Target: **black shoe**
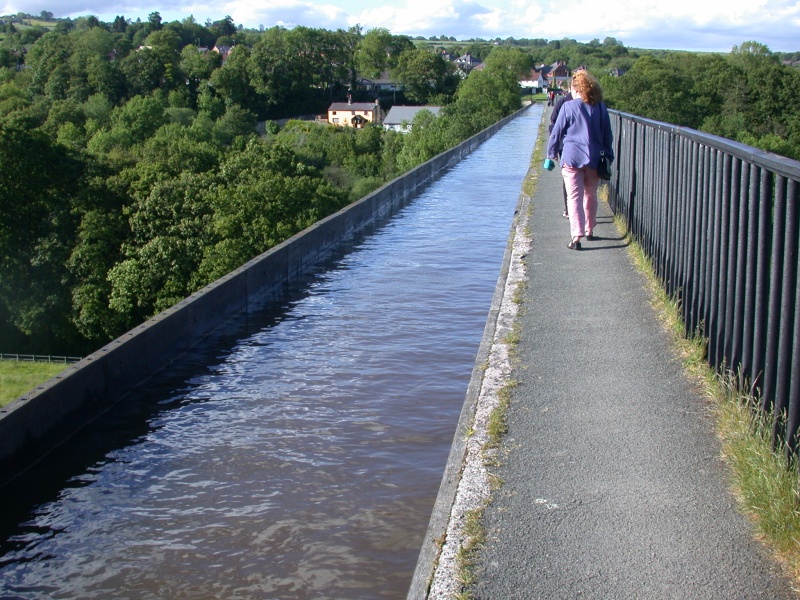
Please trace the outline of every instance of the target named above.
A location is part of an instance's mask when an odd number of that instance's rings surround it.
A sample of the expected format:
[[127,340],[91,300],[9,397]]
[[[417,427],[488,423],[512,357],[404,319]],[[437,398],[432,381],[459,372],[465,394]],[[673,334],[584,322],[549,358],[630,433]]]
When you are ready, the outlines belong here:
[[600,239],[600,238],[596,236],[592,233],[590,233],[585,236],[587,241],[596,241]]
[[581,244],[579,240],[580,239],[572,239],[568,245],[568,249],[578,250],[582,249],[581,248]]

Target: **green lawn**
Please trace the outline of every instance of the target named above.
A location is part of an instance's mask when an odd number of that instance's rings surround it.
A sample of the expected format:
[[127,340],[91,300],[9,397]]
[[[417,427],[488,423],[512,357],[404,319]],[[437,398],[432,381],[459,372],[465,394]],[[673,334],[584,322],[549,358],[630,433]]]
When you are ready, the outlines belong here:
[[61,363],[31,362],[20,362],[8,360],[0,360],[0,406],[4,406],[19,396],[27,392],[56,374],[65,369],[68,365]]

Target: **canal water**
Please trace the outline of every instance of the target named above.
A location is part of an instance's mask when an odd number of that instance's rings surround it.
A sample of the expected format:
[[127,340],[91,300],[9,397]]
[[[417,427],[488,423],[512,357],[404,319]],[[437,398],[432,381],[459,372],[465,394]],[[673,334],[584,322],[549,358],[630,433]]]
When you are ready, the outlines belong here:
[[227,339],[187,357],[169,369],[170,373],[124,401],[4,490],[0,530],[0,597],[7,599],[208,599],[405,598],[446,461],[496,285],[515,208],[540,123],[542,107],[533,107],[512,121],[385,223],[356,241],[259,314],[230,326]]

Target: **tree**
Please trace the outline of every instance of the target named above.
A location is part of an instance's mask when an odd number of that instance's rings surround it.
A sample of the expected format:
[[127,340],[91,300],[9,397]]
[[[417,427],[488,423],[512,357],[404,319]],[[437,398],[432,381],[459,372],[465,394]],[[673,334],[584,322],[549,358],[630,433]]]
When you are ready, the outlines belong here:
[[250,75],[252,71],[250,50],[243,46],[237,46],[231,52],[224,68],[218,68],[212,71],[210,80],[215,96],[246,108],[257,109],[260,102],[264,101],[263,97],[257,94],[250,82]]
[[85,197],[92,200],[83,207],[74,247],[67,262],[68,271],[75,277],[76,283],[72,290],[71,322],[86,341],[86,350],[92,350],[121,334],[130,323],[109,307],[111,284],[108,278],[108,271],[122,258],[120,250],[128,228],[121,209],[121,200],[102,187],[92,185]]
[[273,27],[265,32],[257,44],[253,47],[248,71],[253,87],[263,95],[268,104],[276,105],[284,101],[293,85],[291,63],[292,57],[287,43],[285,30],[279,27]]
[[456,82],[453,66],[439,55],[424,49],[415,49],[404,53],[400,55],[397,66],[392,72],[393,77],[405,86],[406,97],[413,102],[419,104],[425,104],[434,96],[441,94],[450,94],[456,89]]
[[213,232],[217,240],[207,251],[200,271],[203,280],[209,281],[221,276],[346,204],[347,196],[328,184],[318,171],[304,164],[290,149],[280,145],[267,146],[252,140],[241,153],[231,157],[222,166],[221,172],[225,174],[225,185],[218,188],[214,198]]
[[671,123],[698,127],[697,123],[686,123],[685,118],[692,110],[687,110],[692,104],[691,90],[692,82],[688,73],[681,72],[667,62],[644,55],[635,62],[633,68],[622,77],[607,77],[602,80],[606,100],[609,106],[627,112]]
[[209,80],[213,72],[221,66],[221,54],[214,52],[200,52],[198,48],[192,44],[188,44],[181,50],[179,66],[191,94],[193,98],[201,82]]
[[413,118],[411,132],[406,137],[397,158],[399,170],[406,171],[437,155],[449,147],[451,138],[448,129],[450,124],[447,119],[434,116],[430,111],[421,111]]
[[162,80],[165,74],[164,64],[156,52],[146,47],[133,52],[121,61],[121,69],[126,79],[128,97],[148,94],[161,86]]
[[235,104],[231,103],[226,106],[225,113],[216,122],[214,128],[214,135],[219,144],[229,145],[233,142],[235,138],[242,136],[250,136],[254,135],[256,119],[252,113]]
[[0,281],[0,314],[6,317],[0,325],[0,340],[27,341],[29,350],[67,351],[75,333],[69,322],[69,278],[65,276],[65,264],[74,235],[74,224],[71,212],[71,200],[79,188],[82,166],[62,148],[50,143],[43,133],[26,131],[12,126],[0,125],[0,215]]
[[170,61],[174,62],[179,54],[179,50],[182,46],[182,42],[180,36],[173,29],[163,28],[153,32],[147,36],[145,41],[146,45],[150,46],[161,55],[162,59],[166,61]]
[[92,93],[101,92],[115,99],[119,98],[123,93],[123,80],[116,63],[110,62],[108,57],[113,53],[116,43],[114,34],[99,27],[89,29],[77,30],[70,34],[69,39],[72,46],[68,64],[70,72],[69,94],[79,101],[84,101]]
[[149,32],[156,31],[161,29],[162,23],[162,19],[160,13],[156,11],[149,14],[148,17]]
[[492,71],[498,73],[505,71],[509,73],[519,80],[519,78],[529,75],[533,66],[532,59],[530,55],[517,48],[503,47],[496,47],[485,59],[485,66]]
[[374,78],[380,76],[383,71],[387,69],[393,37],[387,28],[374,28],[369,30],[360,40],[357,48],[356,63],[359,73],[363,76],[369,78]]
[[111,31],[115,33],[123,33],[127,30],[128,23],[124,16],[116,16],[113,22],[112,26]]
[[225,36],[233,36],[237,31],[234,21],[228,14],[222,19],[214,22],[210,25],[209,29],[215,39]]
[[110,269],[108,276],[111,286],[109,304],[119,320],[129,327],[173,305],[193,292],[198,286],[193,281],[208,241],[210,218],[210,207],[207,196],[211,186],[206,176],[184,173],[176,178],[163,178],[156,182],[149,194],[134,206],[130,221],[134,237],[125,247],[125,258]]
[[96,93],[89,97],[85,102],[83,106],[83,112],[87,119],[93,121],[96,127],[105,127],[110,125],[110,117],[113,107],[108,97],[104,94],[100,93]]
[[167,122],[164,112],[166,107],[164,101],[154,96],[135,96],[124,105],[114,109],[111,114],[111,122],[114,127],[119,127],[130,133],[134,142],[142,142],[152,135],[163,125]]
[[43,94],[51,75],[60,68],[64,68],[70,56],[71,48],[67,35],[54,31],[45,35],[31,47],[26,58],[26,64],[32,73],[30,88],[32,94]]
[[192,44],[198,47],[212,47],[217,36],[206,27],[196,21],[193,16],[189,16],[181,21],[180,34],[184,45]]
[[484,120],[488,125],[521,108],[520,89],[517,76],[505,67],[494,69],[488,67],[484,70],[474,71],[462,82],[456,97],[462,102],[467,102],[472,109],[484,114]]
[[250,82],[254,89],[262,95],[266,103],[272,106],[285,105],[290,101],[301,103],[311,95],[315,72],[322,68],[323,62],[313,43],[315,32],[309,28],[299,27],[289,31],[279,27],[275,27],[266,31],[252,49],[249,71]]

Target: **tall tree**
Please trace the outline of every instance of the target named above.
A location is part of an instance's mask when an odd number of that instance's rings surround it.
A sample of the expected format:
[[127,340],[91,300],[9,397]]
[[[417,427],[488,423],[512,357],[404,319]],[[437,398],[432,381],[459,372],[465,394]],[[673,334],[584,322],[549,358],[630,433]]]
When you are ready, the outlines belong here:
[[[0,314],[6,315],[6,321],[0,324],[0,340],[25,342],[27,351],[67,352],[76,335],[69,321],[69,279],[65,275],[65,265],[74,236],[74,224],[71,209],[72,198],[79,188],[82,166],[61,148],[52,144],[42,133],[25,131],[11,126],[0,125],[0,215],[0,281]],[[20,351],[7,346],[4,351]]]
[[374,78],[379,76],[388,67],[390,53],[393,37],[387,28],[374,28],[367,31],[360,40],[357,51],[356,60],[357,69],[362,76],[369,78]]
[[415,49],[401,54],[396,68],[392,70],[393,77],[405,87],[406,97],[413,102],[419,104],[425,104],[434,96],[454,93],[457,84],[452,64],[444,60],[440,55],[424,49]]

